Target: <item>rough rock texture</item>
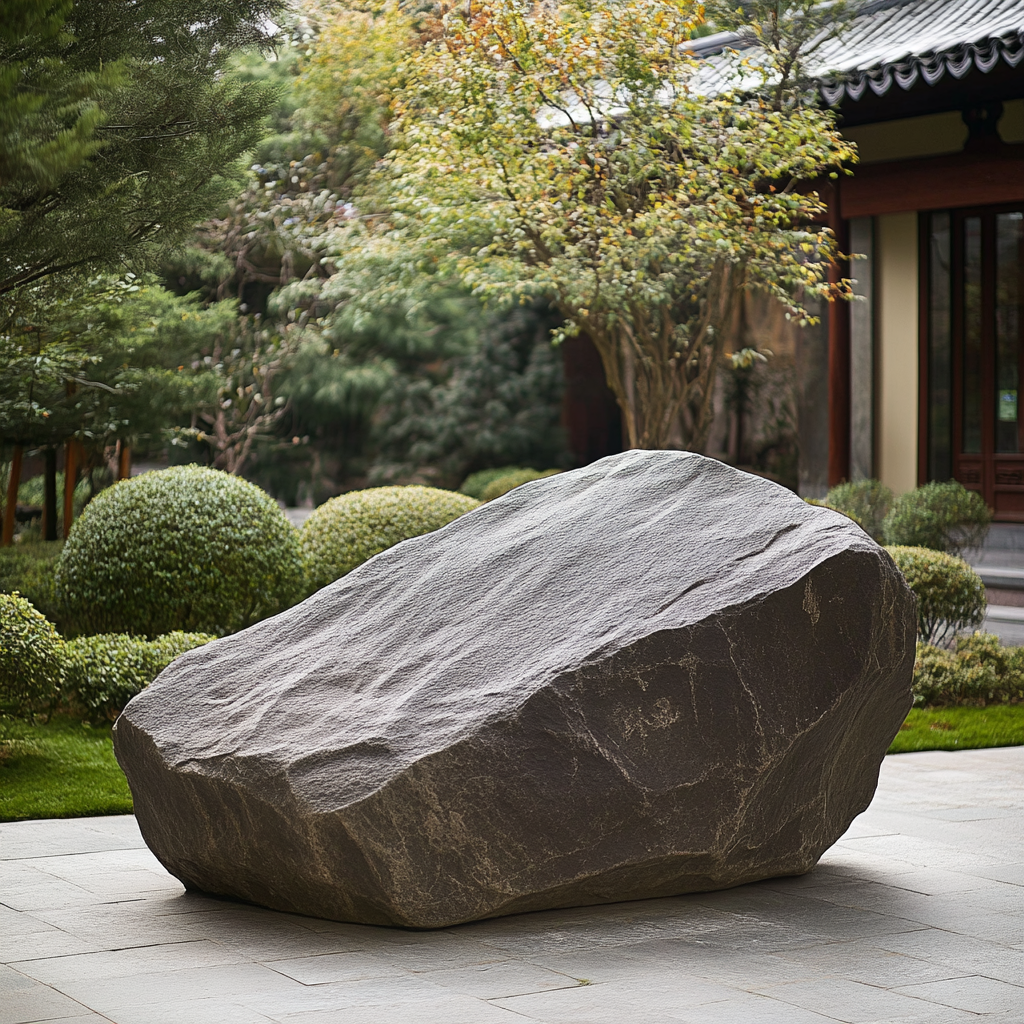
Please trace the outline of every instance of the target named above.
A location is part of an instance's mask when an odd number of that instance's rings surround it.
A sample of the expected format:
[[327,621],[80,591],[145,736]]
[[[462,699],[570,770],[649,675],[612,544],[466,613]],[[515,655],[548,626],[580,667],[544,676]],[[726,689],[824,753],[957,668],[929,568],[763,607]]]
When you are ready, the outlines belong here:
[[188,886],[299,913],[356,922],[430,928],[515,912],[708,890],[809,870],[872,798],[881,759],[909,708],[915,633],[914,599],[888,555],[846,517],[805,503],[777,485],[690,453],[632,451],[515,490],[435,532],[392,547],[290,611],[182,656],[126,708],[115,729],[115,750],[130,782],[143,835],[162,863]]

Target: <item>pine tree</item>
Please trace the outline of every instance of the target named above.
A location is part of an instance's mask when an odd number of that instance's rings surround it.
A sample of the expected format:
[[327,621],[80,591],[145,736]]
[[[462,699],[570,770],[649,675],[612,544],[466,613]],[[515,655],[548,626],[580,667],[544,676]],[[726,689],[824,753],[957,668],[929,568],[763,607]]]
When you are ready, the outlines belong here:
[[0,275],[0,329],[12,327],[23,291],[87,273],[144,269],[155,262],[161,248],[178,241],[220,202],[238,189],[238,158],[258,142],[273,91],[259,82],[244,83],[222,72],[231,56],[242,48],[267,45],[278,0],[4,0],[0,17]]

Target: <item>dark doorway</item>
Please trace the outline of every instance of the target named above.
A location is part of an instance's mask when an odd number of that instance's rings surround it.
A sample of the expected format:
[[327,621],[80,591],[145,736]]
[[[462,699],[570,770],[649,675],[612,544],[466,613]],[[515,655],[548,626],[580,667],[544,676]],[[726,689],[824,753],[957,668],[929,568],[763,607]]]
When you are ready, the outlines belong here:
[[564,388],[562,420],[567,433],[569,445],[578,465],[584,465],[622,450],[621,416],[615,397],[607,386],[600,357],[589,336],[568,337],[562,344]]

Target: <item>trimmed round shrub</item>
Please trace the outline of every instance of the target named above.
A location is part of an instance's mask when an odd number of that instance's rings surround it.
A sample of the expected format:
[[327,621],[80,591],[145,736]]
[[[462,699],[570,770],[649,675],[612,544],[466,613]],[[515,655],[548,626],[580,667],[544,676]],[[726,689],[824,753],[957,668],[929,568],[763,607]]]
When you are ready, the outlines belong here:
[[149,685],[163,669],[184,652],[216,639],[210,634],[177,631],[149,640],[128,634],[102,634],[77,638],[67,642],[65,664],[65,693],[67,701],[86,717],[115,719],[129,700]]
[[840,484],[830,489],[825,500],[826,505],[850,516],[870,535],[879,542],[883,539],[883,523],[892,505],[894,495],[892,490],[877,480],[872,479]]
[[530,469],[523,469],[495,479],[484,489],[481,501],[487,502],[502,496],[517,487],[529,482],[559,474],[561,471],[557,469],[551,469],[541,472]]
[[887,548],[917,599],[918,635],[924,643],[937,644],[947,641],[961,631],[974,628],[981,624],[986,608],[985,588],[979,575],[961,558],[924,547],[892,546]]
[[516,466],[501,467],[481,470],[468,476],[459,488],[460,492],[481,501],[484,490],[489,484],[502,477],[512,474],[532,470]]
[[304,596],[304,577],[297,533],[272,498],[255,485],[221,471],[190,465],[145,474],[113,485],[90,502],[72,528],[57,567],[55,586],[65,628],[72,633],[129,633],[153,637],[178,630],[225,635],[286,609]]
[[958,481],[929,483],[897,498],[883,523],[883,532],[886,544],[923,547],[959,555],[966,549],[977,547],[983,543],[991,521],[991,514],[982,497],[978,493],[965,489]]
[[987,706],[993,704],[1019,703],[1024,701],[1024,648],[1002,646],[996,636],[979,632],[957,638],[955,651],[918,643],[913,685],[915,706],[933,707],[956,706]]
[[434,531],[479,505],[477,500],[455,492],[415,485],[381,487],[347,493],[329,500],[311,514],[302,527],[301,542],[309,580],[314,589],[320,589],[340,578],[370,558],[404,540]]
[[0,594],[0,713],[18,717],[26,717],[51,710],[59,698],[64,678],[64,643],[53,625],[26,599],[16,594]]

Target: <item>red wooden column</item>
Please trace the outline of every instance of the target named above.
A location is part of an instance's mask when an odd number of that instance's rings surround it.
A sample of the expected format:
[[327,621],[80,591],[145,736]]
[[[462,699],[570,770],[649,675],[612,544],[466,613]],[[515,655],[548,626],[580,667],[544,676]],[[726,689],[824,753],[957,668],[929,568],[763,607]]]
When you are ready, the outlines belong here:
[[[828,463],[828,482],[829,488],[850,478],[851,424],[851,347],[849,303],[843,300],[830,302],[828,309],[828,344],[829,352],[828,393],[829,448]],[[847,252],[849,243],[847,222],[840,217],[839,182],[831,186],[829,198],[829,225],[834,233],[841,252]],[[839,261],[829,267],[829,284],[837,284],[848,275],[848,261]]]
[[131,474],[131,447],[124,441],[120,441],[118,452],[118,473],[117,477],[118,481],[130,478]]
[[16,520],[16,508],[22,465],[22,446],[16,444],[13,450],[2,529],[2,546],[11,546],[13,542]]

